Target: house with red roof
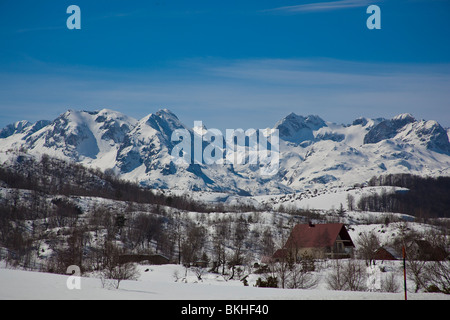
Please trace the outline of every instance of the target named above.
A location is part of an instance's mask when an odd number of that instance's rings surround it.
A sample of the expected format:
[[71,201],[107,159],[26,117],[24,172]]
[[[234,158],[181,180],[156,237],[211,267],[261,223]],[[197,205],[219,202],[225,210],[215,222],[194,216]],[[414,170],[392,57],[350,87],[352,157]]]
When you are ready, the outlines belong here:
[[298,261],[306,256],[318,259],[323,259],[327,258],[331,259],[348,258],[352,256],[353,252],[354,244],[344,224],[340,223],[314,224],[309,223],[307,224],[297,224],[293,229],[283,248],[276,251],[272,257],[275,261],[289,258]]

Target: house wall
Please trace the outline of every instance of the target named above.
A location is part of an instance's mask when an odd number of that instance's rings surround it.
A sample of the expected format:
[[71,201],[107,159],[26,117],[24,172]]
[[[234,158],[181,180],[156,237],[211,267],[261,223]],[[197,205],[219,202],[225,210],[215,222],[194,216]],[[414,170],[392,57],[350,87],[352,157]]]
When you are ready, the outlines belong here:
[[336,243],[333,248],[329,247],[321,248],[306,248],[299,250],[297,257],[301,259],[302,254],[306,254],[316,259],[323,259],[330,258],[328,259],[350,258],[352,255],[353,251],[351,247],[345,247],[342,242],[342,246]]
[[328,258],[332,259],[345,258],[349,258],[352,254],[353,248],[349,247],[345,247],[343,242],[338,243],[338,240],[333,247],[315,248],[302,248],[296,249],[296,256],[298,261],[302,259],[305,256],[309,256],[315,259],[323,259]]
[[321,259],[325,258],[325,251],[327,251],[323,248],[302,248],[298,250],[297,251],[297,259],[298,261],[302,259],[303,257],[307,256],[311,257],[315,259]]

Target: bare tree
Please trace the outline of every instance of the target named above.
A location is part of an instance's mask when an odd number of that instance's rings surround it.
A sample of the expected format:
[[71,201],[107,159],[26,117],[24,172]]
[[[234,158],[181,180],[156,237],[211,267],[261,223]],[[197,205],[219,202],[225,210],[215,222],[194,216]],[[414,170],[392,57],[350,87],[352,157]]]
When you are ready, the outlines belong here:
[[418,292],[421,288],[425,288],[426,286],[426,276],[425,278],[426,271],[426,267],[425,269],[426,262],[421,260],[416,260],[416,259],[409,256],[408,255],[407,270],[408,270],[407,274],[408,278],[414,282],[415,286],[415,292]]
[[216,223],[212,241],[213,243],[213,269],[215,272],[219,272],[219,269],[222,265],[222,275],[226,274],[225,273],[226,259],[226,248],[227,242],[230,236],[229,228],[226,222],[220,222]]
[[263,253],[263,254],[268,256],[272,256],[275,250],[275,244],[273,238],[272,232],[271,232],[270,228],[267,227],[263,233],[261,241],[261,245]]
[[328,288],[332,290],[345,290],[346,285],[343,268],[343,267],[341,260],[333,260],[333,269],[331,273],[327,276],[326,281]]
[[427,263],[425,268],[427,277],[426,278],[428,284],[427,289],[429,291],[437,291],[442,292],[446,294],[450,294],[450,261],[431,261]]
[[205,228],[201,226],[197,226],[197,225],[193,223],[189,223],[186,229],[186,233],[181,243],[181,256],[184,264],[188,266],[195,262],[199,258],[205,244],[206,238],[206,232]]
[[366,260],[366,263],[370,264],[373,260],[375,251],[380,247],[380,241],[378,236],[373,230],[371,231],[365,231],[361,233],[357,241],[357,246],[358,248],[357,255],[361,258]]
[[395,273],[392,272],[390,273],[381,279],[381,291],[384,292],[389,292],[394,293],[399,292],[400,288],[400,287],[397,281]]
[[347,206],[349,211],[353,211],[355,208],[355,200],[354,196],[349,193],[347,195]]
[[317,286],[319,279],[312,274],[308,269],[305,269],[303,265],[299,264],[294,264],[290,270],[289,275],[288,288],[303,289],[308,289]]
[[244,263],[243,249],[246,238],[249,231],[249,227],[247,221],[241,216],[238,220],[235,225],[233,237],[233,243],[234,249],[232,254],[229,260],[229,267],[231,268],[232,272],[230,279],[233,279],[234,275],[235,267]]
[[363,266],[359,260],[349,259],[344,266],[344,278],[348,288],[348,290],[353,291],[364,291],[366,282],[366,275],[365,266]]
[[278,280],[279,284],[281,288],[286,288],[287,286],[288,281],[289,277],[290,267],[288,262],[287,259],[280,259],[280,260],[281,261],[275,262],[271,265],[271,269],[273,274],[273,278]]
[[107,282],[107,279],[114,281],[114,287],[118,289],[121,281],[126,280],[135,280],[139,275],[138,271],[134,263],[121,263],[120,258],[124,251],[112,243],[109,242],[105,244],[105,262],[103,271],[101,273],[101,277],[103,285]]
[[340,260],[334,260],[334,266],[333,271],[329,274],[326,280],[329,288],[333,290],[341,290],[360,291],[364,291],[365,289],[366,274],[364,266],[357,260],[353,259],[350,259],[344,262]]

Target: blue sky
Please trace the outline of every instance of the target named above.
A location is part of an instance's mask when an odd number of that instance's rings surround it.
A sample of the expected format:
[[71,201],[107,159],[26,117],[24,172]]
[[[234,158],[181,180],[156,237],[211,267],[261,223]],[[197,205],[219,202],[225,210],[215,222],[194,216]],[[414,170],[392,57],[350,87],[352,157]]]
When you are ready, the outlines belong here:
[[[44,0],[40,1],[0,0],[0,127],[19,120],[53,119],[68,109],[85,110],[112,109],[139,118],[163,108],[172,109],[186,125],[193,125],[194,120],[201,120],[210,128],[261,128],[273,126],[275,122],[291,112],[303,115],[316,114],[329,121],[348,124],[360,116],[388,118],[407,111],[417,118],[438,120],[444,127],[450,127],[450,0],[392,0],[376,1],[354,0],[318,1],[273,0],[245,1],[172,1],[168,0],[128,1]],[[370,30],[366,28],[367,6],[375,4],[381,8],[381,30]],[[66,9],[71,3],[81,7],[81,30],[68,30]]]

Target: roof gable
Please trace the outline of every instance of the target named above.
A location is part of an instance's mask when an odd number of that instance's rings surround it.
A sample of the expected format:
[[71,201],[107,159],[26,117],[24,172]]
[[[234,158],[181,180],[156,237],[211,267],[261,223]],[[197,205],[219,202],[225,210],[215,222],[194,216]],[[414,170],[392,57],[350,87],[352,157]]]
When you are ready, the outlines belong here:
[[347,246],[354,246],[354,245],[343,223],[331,223],[329,224],[318,224],[314,225],[310,224],[299,224],[294,227],[285,245],[286,248],[320,248],[333,246],[339,235],[342,240],[347,240],[345,244]]
[[374,254],[374,259],[377,260],[399,260],[403,257],[393,248],[389,247],[381,247],[377,249]]

